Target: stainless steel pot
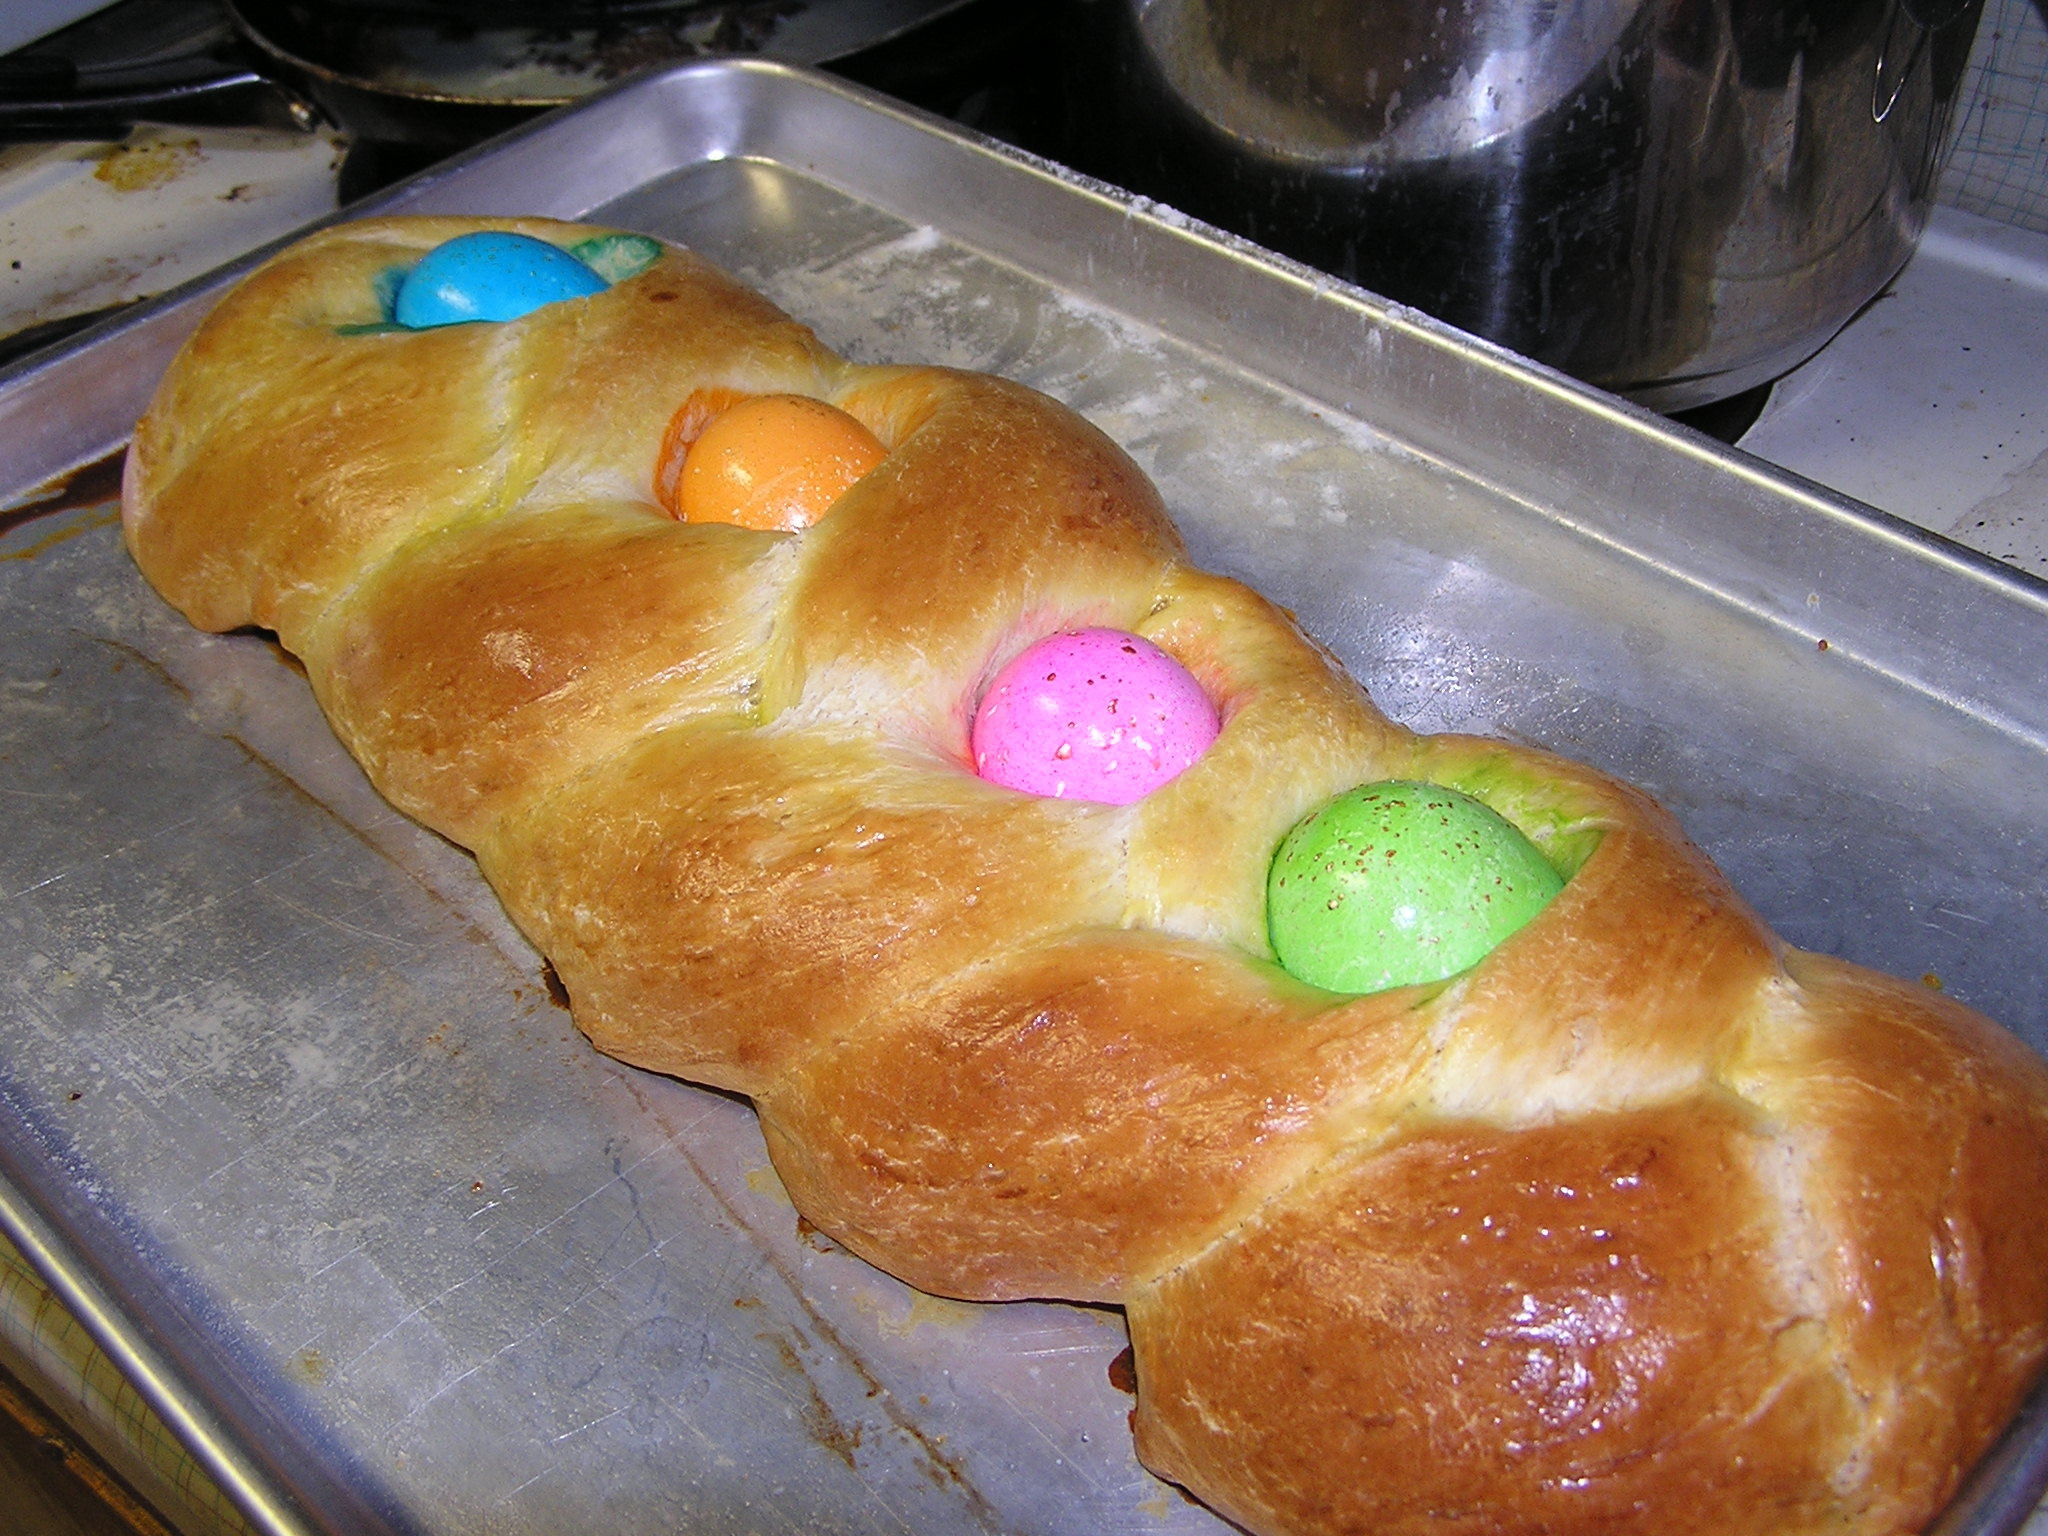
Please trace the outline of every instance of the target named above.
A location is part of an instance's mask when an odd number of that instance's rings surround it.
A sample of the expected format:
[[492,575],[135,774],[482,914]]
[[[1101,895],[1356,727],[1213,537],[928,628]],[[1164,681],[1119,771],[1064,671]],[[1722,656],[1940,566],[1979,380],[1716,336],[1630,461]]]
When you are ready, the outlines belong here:
[[1667,410],[1708,403],[1777,376],[1813,353],[1893,276],[1918,240],[1981,0],[1080,0],[1072,157],[1089,169],[1587,379]]

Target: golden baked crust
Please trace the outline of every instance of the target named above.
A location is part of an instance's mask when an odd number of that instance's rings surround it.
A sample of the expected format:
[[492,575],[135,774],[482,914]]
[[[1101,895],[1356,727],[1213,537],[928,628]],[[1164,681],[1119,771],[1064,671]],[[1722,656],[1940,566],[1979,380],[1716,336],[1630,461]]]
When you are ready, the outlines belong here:
[[[679,250],[609,290],[504,324],[379,331],[378,276],[481,222],[565,243],[601,232],[535,220],[369,222],[316,234],[230,295],[179,356],[135,437],[123,503],[129,544],[151,582],[200,626],[267,626],[298,656],[342,738],[394,803],[472,849],[512,916],[558,967],[584,1031],[624,1060],[751,1094],[790,1193],[817,1225],[913,1284],[967,1298],[1054,1296],[1124,1304],[1139,1364],[1135,1427],[1144,1460],[1256,1532],[1881,1534],[1924,1526],[2016,1406],[2048,1347],[2048,1070],[2006,1034],[1927,990],[1781,947],[1655,804],[1590,769],[1494,741],[1413,735],[1388,721],[1287,616],[1239,585],[1191,568],[1151,486],[1114,446],[1070,412],[1012,383],[953,371],[850,366],[769,305]],[[1472,971],[1443,983],[1348,999],[1292,981],[1272,963],[1263,916],[1264,870],[1279,836],[1315,803],[1356,783],[1399,776],[1464,788],[1507,816],[1570,878],[1558,899]],[[981,686],[1031,640],[1081,624],[1134,629],[1178,656],[1220,705],[1223,734],[1196,766],[1132,807],[1032,798],[982,782],[967,769],[966,720]],[[889,453],[816,527],[794,535],[671,522],[652,485],[668,418],[694,390],[812,394],[862,419]]]

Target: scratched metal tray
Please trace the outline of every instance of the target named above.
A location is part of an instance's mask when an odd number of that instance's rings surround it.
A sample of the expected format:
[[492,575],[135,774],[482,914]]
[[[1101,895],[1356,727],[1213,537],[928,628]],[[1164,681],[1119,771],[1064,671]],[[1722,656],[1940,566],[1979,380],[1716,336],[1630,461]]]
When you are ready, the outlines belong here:
[[[0,379],[0,494],[18,501],[0,533],[0,943],[0,1218],[264,1530],[365,1533],[1214,1532],[1224,1526],[1136,1467],[1111,1366],[1124,1341],[1115,1313],[1048,1304],[977,1308],[920,1297],[799,1228],[743,1103],[613,1064],[585,1047],[464,855],[386,809],[334,744],[297,673],[261,637],[195,635],[140,584],[100,491],[24,507],[31,486],[116,448],[217,279]],[[1022,377],[1091,415],[1156,475],[1200,557],[1292,606],[1400,718],[1539,742],[1617,770],[1661,794],[1787,938],[1937,983],[2048,1042],[2048,611],[2042,586],[1478,344],[1136,202],[803,72],[726,63],[636,83],[397,190],[383,207],[588,216],[681,239],[763,288],[855,357],[956,363]],[[1950,1520],[1973,1536],[2017,1529],[2040,1490],[2044,1419],[2033,1410]]]

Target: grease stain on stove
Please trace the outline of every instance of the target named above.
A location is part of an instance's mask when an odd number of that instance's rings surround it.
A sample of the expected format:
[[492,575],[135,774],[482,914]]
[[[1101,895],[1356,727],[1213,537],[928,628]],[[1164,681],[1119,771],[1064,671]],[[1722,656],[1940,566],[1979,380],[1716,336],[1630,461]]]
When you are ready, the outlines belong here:
[[144,192],[165,186],[202,162],[202,151],[197,138],[115,145],[100,156],[93,177],[120,192]]

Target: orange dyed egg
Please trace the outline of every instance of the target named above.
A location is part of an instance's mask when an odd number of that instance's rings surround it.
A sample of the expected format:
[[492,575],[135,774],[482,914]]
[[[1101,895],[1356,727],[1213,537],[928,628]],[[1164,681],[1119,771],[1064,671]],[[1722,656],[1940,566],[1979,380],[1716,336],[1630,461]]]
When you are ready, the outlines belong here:
[[811,397],[781,394],[746,397],[713,417],[689,446],[675,484],[673,508],[684,522],[727,522],[763,530],[797,530],[815,523],[848,488],[883,461],[886,451],[876,436],[851,415]]

